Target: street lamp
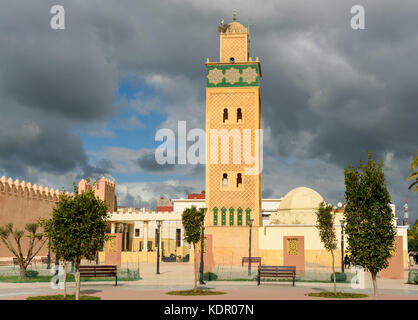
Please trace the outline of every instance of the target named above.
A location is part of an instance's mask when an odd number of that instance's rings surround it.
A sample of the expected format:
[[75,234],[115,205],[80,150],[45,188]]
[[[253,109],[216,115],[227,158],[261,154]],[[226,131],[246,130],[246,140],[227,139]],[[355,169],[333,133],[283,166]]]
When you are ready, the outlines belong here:
[[[49,237],[48,242],[48,250],[47,265],[47,269],[50,269],[51,267],[51,258],[50,241],[51,240]],[[58,258],[56,254],[56,256],[55,265],[59,265]],[[56,208],[57,210],[58,208],[59,202],[57,201],[55,202]],[[59,268],[55,269],[58,270],[58,269]]]
[[344,220],[340,220],[341,226],[341,272],[344,273],[344,225],[345,221]]
[[248,270],[248,274],[250,277],[251,273],[251,240],[252,230],[252,226],[254,219],[249,219],[249,255]]
[[47,269],[50,269],[51,267],[50,265],[51,261],[51,257],[50,242],[50,237],[48,240],[48,248],[47,263]]
[[157,220],[158,233],[157,250],[157,269],[156,274],[160,274],[159,268],[159,264],[160,256],[159,258],[160,242],[160,230],[162,222],[161,220]]
[[200,275],[200,284],[205,284],[204,280],[203,282],[204,264],[204,223],[205,217],[207,210],[207,208],[203,208],[203,214],[201,228],[201,248],[200,267],[200,271],[199,269]]

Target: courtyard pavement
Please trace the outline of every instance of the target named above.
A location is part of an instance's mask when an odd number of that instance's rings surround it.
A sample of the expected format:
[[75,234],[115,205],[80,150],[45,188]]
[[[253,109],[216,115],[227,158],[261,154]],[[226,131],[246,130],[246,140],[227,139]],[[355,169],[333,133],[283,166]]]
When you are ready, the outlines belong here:
[[[263,282],[258,287],[256,281],[212,281],[200,287],[226,292],[225,295],[198,297],[190,297],[166,295],[166,291],[193,289],[193,265],[180,263],[162,263],[160,267],[161,274],[157,276],[155,263],[141,263],[140,268],[140,275],[142,279],[138,281],[120,281],[116,287],[113,282],[81,282],[82,293],[101,297],[104,300],[188,300],[192,299],[207,300],[288,300],[300,299],[309,300],[324,299],[305,296],[308,292],[333,291],[333,283],[296,282],[295,286],[286,282]],[[62,290],[52,289],[49,283],[0,283],[0,299],[15,300],[20,300],[32,295],[48,295],[62,293]],[[411,300],[418,300],[418,286],[406,284],[406,280],[378,279],[380,299]],[[370,296],[364,300],[372,299],[373,291],[370,275],[366,274],[365,289],[352,289],[350,284],[337,284],[337,291],[364,293]],[[74,283],[67,283],[67,293],[74,293]]]

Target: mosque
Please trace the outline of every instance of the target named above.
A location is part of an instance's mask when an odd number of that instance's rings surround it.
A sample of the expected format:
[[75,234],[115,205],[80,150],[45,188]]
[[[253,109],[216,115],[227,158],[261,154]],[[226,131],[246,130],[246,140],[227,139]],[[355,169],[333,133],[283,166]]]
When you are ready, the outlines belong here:
[[[95,193],[108,204],[110,209],[109,230],[111,237],[98,257],[102,262],[116,264],[134,262],[155,262],[157,258],[156,248],[160,245],[162,261],[178,261],[190,263],[200,259],[200,252],[194,252],[192,247],[183,240],[184,235],[181,220],[182,211],[188,207],[206,208],[204,254],[205,271],[210,271],[220,266],[241,267],[242,257],[248,257],[250,246],[252,257],[261,257],[263,264],[271,265],[296,266],[298,270],[331,266],[331,256],[322,246],[316,226],[316,211],[323,198],[317,191],[303,186],[293,189],[280,199],[262,199],[262,176],[260,168],[260,147],[261,109],[260,80],[262,76],[260,58],[251,59],[249,48],[250,41],[248,29],[234,19],[230,24],[221,23],[218,27],[220,42],[219,61],[206,60],[206,132],[217,131],[222,135],[206,134],[206,184],[205,193],[188,195],[186,199],[158,199],[157,210],[153,211],[142,208],[129,208],[117,207],[114,183],[103,178],[97,186],[93,186]],[[38,215],[51,209],[57,200],[58,192],[40,187],[10,181],[0,180],[0,203],[6,204],[8,208],[20,208],[29,212],[29,207],[36,206]],[[404,268],[407,264],[407,226],[397,226],[396,251],[390,262],[389,267],[380,273],[381,277],[404,278]],[[336,268],[341,267],[341,246],[347,242],[344,233],[343,206],[334,207],[336,233],[340,236],[339,247],[336,252]],[[225,132],[237,132],[242,136],[249,132],[249,139],[240,141],[239,148],[232,147],[218,155],[217,147]],[[232,159],[244,157],[245,149],[254,160],[254,170],[249,170],[248,165],[237,161],[223,161],[224,157]],[[86,180],[79,182],[80,192],[92,188]],[[5,223],[2,210],[3,204],[0,208],[1,223]],[[10,219],[18,217],[19,213],[11,214],[8,210]],[[26,198],[37,203],[30,205]],[[28,204],[17,206],[16,202]],[[250,244],[249,236],[250,231],[252,235]]]
[[[134,256],[134,252],[142,251],[144,255],[140,258],[149,261],[155,261],[155,248],[160,240],[163,256],[173,255],[181,260],[187,255],[191,262],[194,258],[193,249],[182,241],[181,214],[186,207],[206,208],[205,223],[204,263],[206,270],[210,271],[219,266],[241,266],[243,257],[248,257],[250,244],[252,256],[261,257],[263,264],[273,265],[296,266],[298,270],[331,266],[331,256],[322,246],[316,226],[316,211],[323,198],[317,191],[306,187],[295,188],[279,199],[262,199],[262,179],[261,170],[248,170],[247,164],[234,161],[223,161],[225,157],[231,159],[237,156],[242,157],[246,147],[255,159],[254,168],[260,168],[260,136],[256,132],[261,129],[261,99],[260,92],[261,64],[259,58],[251,59],[249,48],[250,41],[248,30],[235,19],[229,24],[221,23],[218,27],[220,42],[219,61],[206,61],[206,191],[198,195],[188,195],[188,199],[160,199],[157,208],[161,208],[165,212],[149,212],[123,208],[111,215],[112,231],[121,228],[123,248],[122,254]],[[403,278],[404,267],[407,263],[407,241],[406,228],[399,225],[397,229],[396,252],[391,259],[389,267],[381,272],[381,277]],[[250,141],[241,141],[241,147],[236,150],[234,145],[218,154],[219,141],[231,132],[239,132],[242,137],[246,130],[251,132]],[[344,234],[343,207],[334,207],[336,233],[342,237],[336,253],[336,265],[341,264],[341,246],[347,242]],[[158,220],[162,221],[160,232],[157,224]],[[249,229],[253,235],[249,244]],[[200,248],[195,259],[200,260]],[[212,131],[222,134],[213,135]],[[235,138],[228,135],[226,139]]]

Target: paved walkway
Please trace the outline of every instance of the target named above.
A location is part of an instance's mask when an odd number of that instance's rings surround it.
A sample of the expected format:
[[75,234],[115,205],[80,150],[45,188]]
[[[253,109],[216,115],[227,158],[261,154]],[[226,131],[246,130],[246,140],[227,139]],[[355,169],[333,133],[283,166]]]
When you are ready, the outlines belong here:
[[[265,282],[258,286],[256,282],[236,281],[215,281],[209,282],[203,287],[228,293],[224,295],[200,297],[190,297],[166,295],[166,291],[190,289],[193,287],[193,264],[161,263],[160,275],[155,274],[156,264],[140,264],[140,273],[143,280],[121,282],[115,287],[112,282],[82,282],[82,293],[99,296],[103,299],[144,300],[206,299],[253,300],[264,300],[323,299],[305,296],[310,292],[330,291],[334,288],[332,283],[319,283],[297,282],[294,288],[290,283],[278,283]],[[62,290],[53,290],[49,283],[0,283],[0,299],[24,299],[28,296],[56,294]],[[378,279],[380,299],[418,300],[418,286],[405,284],[406,280]],[[371,278],[366,274],[365,289],[352,289],[350,284],[337,284],[338,291],[345,291],[369,294],[369,298],[364,299],[372,299],[373,292]],[[69,294],[74,292],[74,282],[67,285]]]

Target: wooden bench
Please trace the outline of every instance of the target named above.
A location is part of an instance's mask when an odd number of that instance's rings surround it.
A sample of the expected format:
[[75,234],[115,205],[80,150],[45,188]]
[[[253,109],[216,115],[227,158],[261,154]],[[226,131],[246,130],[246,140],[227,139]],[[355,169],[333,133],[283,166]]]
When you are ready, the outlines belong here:
[[80,277],[115,277],[115,284],[117,287],[117,266],[115,265],[84,265],[79,267],[80,273]]
[[[261,257],[251,257],[251,263],[259,263],[257,264],[261,265]],[[242,257],[242,266],[244,266],[244,263],[249,263],[249,257]]]
[[[47,265],[48,263],[48,257],[41,257],[41,263],[42,265],[45,264]],[[49,262],[51,263],[51,259]]]
[[260,283],[261,277],[268,278],[292,278],[293,280],[293,286],[295,285],[296,271],[296,267],[294,266],[272,266],[260,265],[258,269],[258,285],[260,285]]

